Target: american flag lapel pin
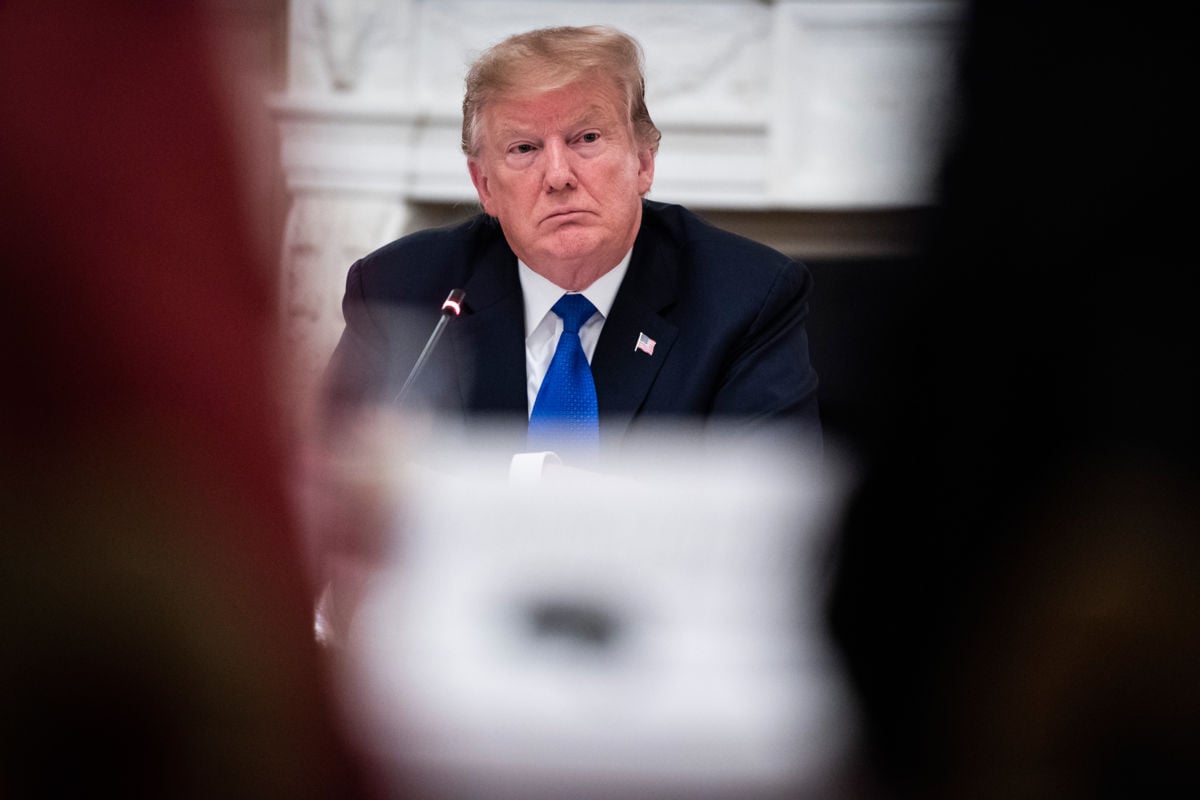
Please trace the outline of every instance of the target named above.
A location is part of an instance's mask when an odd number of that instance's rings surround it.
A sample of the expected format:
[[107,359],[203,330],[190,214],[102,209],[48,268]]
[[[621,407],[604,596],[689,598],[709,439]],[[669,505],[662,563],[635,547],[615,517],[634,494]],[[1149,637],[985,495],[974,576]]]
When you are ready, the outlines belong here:
[[640,351],[652,356],[656,342],[644,333],[639,333],[639,335],[635,347],[635,351]]

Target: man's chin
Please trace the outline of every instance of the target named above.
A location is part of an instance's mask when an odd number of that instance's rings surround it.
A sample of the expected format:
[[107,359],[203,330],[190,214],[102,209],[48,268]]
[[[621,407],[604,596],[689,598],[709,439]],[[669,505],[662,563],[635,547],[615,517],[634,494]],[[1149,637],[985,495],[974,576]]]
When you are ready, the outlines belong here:
[[575,291],[583,289],[596,279],[610,270],[618,264],[622,254],[613,259],[606,257],[604,249],[594,242],[581,243],[544,250],[538,254],[536,261],[526,261],[532,269],[564,289]]
[[544,261],[557,264],[576,266],[584,264],[602,256],[604,248],[599,237],[579,226],[573,226],[573,230],[561,231],[541,254]]

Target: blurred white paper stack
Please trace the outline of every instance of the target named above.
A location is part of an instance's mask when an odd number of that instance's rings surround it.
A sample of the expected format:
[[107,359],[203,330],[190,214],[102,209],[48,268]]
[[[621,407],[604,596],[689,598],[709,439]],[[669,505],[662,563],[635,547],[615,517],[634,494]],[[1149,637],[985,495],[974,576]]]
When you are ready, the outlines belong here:
[[604,474],[546,464],[539,480],[519,479],[471,465],[497,463],[456,447],[455,463],[396,470],[400,501],[391,556],[377,571],[346,643],[344,677],[348,712],[372,756],[425,798],[753,798],[833,796],[854,742],[855,711],[823,629],[821,609],[841,488],[836,470],[763,446],[719,446],[714,439],[663,432]]

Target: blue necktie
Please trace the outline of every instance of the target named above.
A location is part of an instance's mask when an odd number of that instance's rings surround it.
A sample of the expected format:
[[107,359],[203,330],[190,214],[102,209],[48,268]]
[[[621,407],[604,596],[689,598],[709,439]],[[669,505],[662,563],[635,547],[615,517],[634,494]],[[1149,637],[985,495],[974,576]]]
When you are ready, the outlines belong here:
[[562,450],[585,456],[594,455],[598,444],[598,408],[594,380],[579,337],[579,329],[597,310],[582,294],[564,294],[551,310],[563,320],[563,329],[550,365],[541,385],[529,420],[528,443],[531,450]]

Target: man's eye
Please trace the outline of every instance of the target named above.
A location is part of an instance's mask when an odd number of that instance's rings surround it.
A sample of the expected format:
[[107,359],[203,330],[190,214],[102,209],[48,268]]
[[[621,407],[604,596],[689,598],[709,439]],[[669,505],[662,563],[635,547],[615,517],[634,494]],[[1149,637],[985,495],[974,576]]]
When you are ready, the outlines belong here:
[[525,143],[515,145],[511,148],[511,152],[518,154],[527,154],[533,152],[535,148],[532,144]]
[[581,141],[585,143],[594,143],[600,140],[600,134],[597,132],[589,132],[584,134],[580,137]]

